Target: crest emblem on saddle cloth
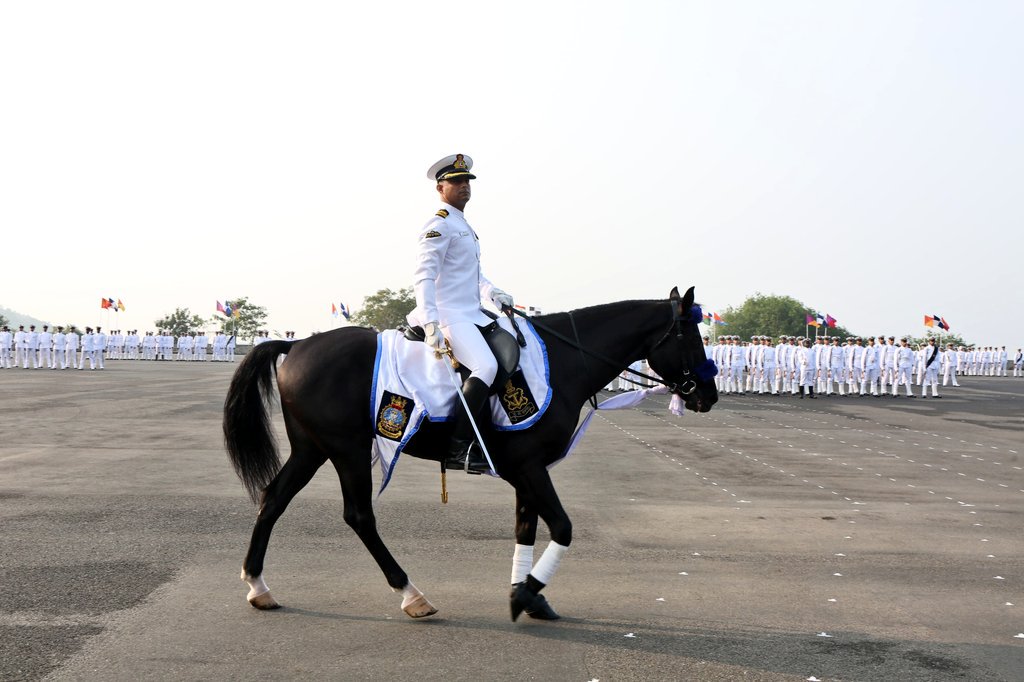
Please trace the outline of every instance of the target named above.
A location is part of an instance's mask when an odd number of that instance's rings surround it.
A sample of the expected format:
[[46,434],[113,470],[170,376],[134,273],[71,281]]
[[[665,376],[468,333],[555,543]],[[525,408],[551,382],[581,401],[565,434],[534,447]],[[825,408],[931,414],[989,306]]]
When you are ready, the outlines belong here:
[[523,421],[538,412],[539,408],[534,399],[523,372],[520,368],[510,376],[499,396],[499,400],[511,423],[516,424]]
[[390,392],[384,391],[377,417],[376,428],[378,434],[385,438],[398,441],[402,439],[409,422],[409,418],[415,408],[415,402],[411,399]]

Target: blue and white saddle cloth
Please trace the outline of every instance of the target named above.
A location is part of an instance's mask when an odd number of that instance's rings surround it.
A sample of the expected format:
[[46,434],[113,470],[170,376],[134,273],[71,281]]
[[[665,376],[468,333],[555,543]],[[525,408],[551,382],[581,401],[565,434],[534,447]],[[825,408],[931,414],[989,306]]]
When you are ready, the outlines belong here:
[[[456,413],[456,389],[442,359],[438,359],[428,344],[408,340],[398,330],[385,330],[379,334],[370,401],[371,417],[374,425],[373,462],[380,462],[382,479],[378,495],[382,493],[390,480],[399,456],[408,442],[420,428],[424,419],[436,422],[453,420]],[[545,345],[528,320],[521,320],[519,326],[527,341],[526,347],[521,349],[520,366],[491,399],[491,414],[494,430],[513,431],[529,428],[544,414],[551,400],[548,359]],[[511,322],[504,316],[498,320],[502,328],[512,333]]]

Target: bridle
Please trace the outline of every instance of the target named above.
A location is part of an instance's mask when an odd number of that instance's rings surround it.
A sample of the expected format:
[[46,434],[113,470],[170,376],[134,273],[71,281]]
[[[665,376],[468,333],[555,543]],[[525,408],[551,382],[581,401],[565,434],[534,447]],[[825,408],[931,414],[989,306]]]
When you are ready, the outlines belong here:
[[[622,363],[581,345],[572,311],[567,313],[575,336],[574,340],[535,320],[519,310],[512,308],[506,308],[502,311],[507,314],[515,327],[517,325],[512,315],[518,315],[529,320],[533,326],[546,332],[580,351],[585,371],[587,367],[586,356],[588,355],[615,367],[622,367]],[[682,380],[678,383],[666,381],[659,377],[632,369],[627,366],[624,371],[667,387],[669,391],[682,397],[693,394],[698,386],[693,369],[684,361],[682,371]],[[682,305],[680,299],[670,299],[669,303],[672,309],[672,320],[669,327],[657,342],[650,348],[651,352],[660,346],[673,335],[678,339],[682,339],[683,333],[682,324],[685,318],[682,313]],[[702,319],[701,307],[694,305],[691,311],[692,319]]]

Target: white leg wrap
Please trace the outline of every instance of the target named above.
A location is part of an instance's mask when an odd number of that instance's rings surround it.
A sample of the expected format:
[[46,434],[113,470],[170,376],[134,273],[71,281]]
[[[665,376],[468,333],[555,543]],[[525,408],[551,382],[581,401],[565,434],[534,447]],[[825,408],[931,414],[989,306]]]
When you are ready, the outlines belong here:
[[403,599],[402,606],[403,609],[416,599],[422,596],[422,594],[410,581],[402,590]]
[[550,583],[568,547],[551,541],[548,545],[539,561],[530,573],[540,582],[546,585]]
[[511,583],[514,584],[525,581],[533,566],[533,553],[534,547],[520,544],[516,544],[512,564]]
[[247,576],[243,570],[241,578],[250,586],[250,590],[246,598],[250,600],[270,591],[261,574],[261,575],[254,577]]

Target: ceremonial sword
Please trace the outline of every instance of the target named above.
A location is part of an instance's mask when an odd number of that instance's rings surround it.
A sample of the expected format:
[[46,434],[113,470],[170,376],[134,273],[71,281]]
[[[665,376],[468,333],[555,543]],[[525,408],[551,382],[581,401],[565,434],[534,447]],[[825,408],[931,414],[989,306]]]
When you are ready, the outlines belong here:
[[[475,435],[487,462],[492,475],[497,475],[497,473],[478,427],[461,389],[461,385],[457,378],[451,362],[452,354],[450,346],[443,350],[435,349],[435,354],[442,362],[446,368],[471,425]],[[464,469],[468,474],[469,468],[469,456],[467,455]]]

